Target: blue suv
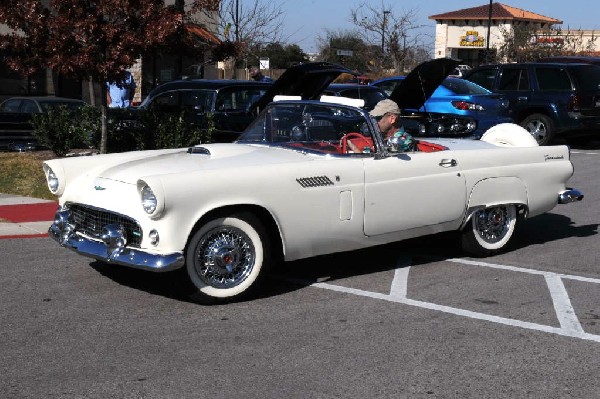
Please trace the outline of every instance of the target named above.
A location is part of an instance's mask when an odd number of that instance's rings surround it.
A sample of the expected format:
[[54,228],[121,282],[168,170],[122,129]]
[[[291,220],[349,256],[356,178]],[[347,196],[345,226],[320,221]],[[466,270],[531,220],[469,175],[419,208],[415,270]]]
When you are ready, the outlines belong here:
[[600,66],[580,63],[518,63],[516,64],[501,64],[481,66],[467,71],[463,77],[496,93],[502,94],[508,98],[512,116],[516,122],[528,130],[540,145],[548,144],[557,137],[598,135],[600,131]]

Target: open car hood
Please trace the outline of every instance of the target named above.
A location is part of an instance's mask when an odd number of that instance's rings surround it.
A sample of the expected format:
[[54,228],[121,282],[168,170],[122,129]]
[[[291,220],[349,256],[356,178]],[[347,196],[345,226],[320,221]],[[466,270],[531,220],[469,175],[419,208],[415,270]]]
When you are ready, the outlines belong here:
[[435,90],[460,62],[447,58],[440,58],[424,62],[413,69],[400,83],[391,94],[389,98],[397,103],[400,109],[420,109]]
[[265,108],[273,99],[277,95],[300,96],[302,100],[317,100],[322,93],[340,74],[345,73],[356,75],[356,73],[346,68],[336,64],[325,62],[312,62],[310,63],[298,64],[287,69],[273,84],[261,98],[252,105],[252,109],[258,107],[260,111]]

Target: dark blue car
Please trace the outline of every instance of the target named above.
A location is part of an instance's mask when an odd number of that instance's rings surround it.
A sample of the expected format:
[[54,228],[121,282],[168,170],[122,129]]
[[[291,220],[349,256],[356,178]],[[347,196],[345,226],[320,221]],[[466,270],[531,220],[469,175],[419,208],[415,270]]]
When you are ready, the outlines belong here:
[[[474,83],[462,79],[449,77],[445,79],[434,91],[421,108],[415,111],[440,114],[452,114],[472,118],[477,122],[477,126],[473,133],[473,138],[478,138],[489,128],[500,123],[512,122],[513,118],[510,115],[508,100],[504,96],[496,94]],[[404,80],[405,76],[396,76],[375,81],[371,84],[382,89],[389,95],[393,92],[397,85]]]

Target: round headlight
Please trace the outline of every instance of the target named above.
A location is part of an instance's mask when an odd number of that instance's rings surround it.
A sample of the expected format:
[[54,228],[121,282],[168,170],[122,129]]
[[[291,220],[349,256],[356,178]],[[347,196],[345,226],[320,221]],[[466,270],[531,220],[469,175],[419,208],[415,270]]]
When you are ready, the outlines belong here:
[[46,171],[46,175],[47,183],[49,190],[54,194],[58,191],[59,187],[59,180],[53,170],[49,167],[48,167]]
[[151,188],[147,185],[145,185],[140,192],[142,205],[145,212],[151,214],[155,212],[157,208],[157,204],[158,202],[156,197]]

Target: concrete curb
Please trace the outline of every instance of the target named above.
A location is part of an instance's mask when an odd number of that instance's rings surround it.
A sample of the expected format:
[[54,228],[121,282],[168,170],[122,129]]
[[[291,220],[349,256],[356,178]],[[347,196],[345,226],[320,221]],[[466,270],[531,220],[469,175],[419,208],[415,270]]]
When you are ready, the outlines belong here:
[[0,194],[0,239],[21,238],[43,237],[47,236],[48,229],[53,220],[56,209],[58,205],[55,201],[26,197],[7,194]]

